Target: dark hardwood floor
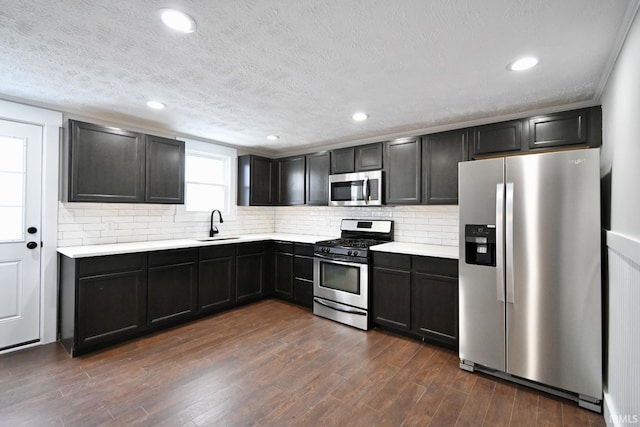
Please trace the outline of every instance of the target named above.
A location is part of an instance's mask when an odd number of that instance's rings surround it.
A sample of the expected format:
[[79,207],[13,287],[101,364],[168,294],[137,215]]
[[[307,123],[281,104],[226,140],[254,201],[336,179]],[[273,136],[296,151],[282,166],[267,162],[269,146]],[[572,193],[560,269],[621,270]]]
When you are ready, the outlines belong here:
[[455,352],[376,330],[365,332],[314,316],[310,311],[275,300],[267,300],[71,360],[59,344],[46,345],[0,356],[0,426],[123,426],[127,425],[178,426],[212,425],[219,426],[455,426],[536,426],[605,426],[603,418],[566,401],[483,375],[460,370]]

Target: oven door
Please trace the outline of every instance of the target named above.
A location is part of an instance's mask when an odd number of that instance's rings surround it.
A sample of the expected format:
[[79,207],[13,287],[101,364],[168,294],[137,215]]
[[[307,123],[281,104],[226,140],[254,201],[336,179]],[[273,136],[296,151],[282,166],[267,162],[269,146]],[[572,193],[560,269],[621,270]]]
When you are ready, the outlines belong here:
[[314,297],[316,297],[359,308],[366,310],[368,309],[368,264],[354,263],[327,259],[320,256],[316,255],[314,259]]

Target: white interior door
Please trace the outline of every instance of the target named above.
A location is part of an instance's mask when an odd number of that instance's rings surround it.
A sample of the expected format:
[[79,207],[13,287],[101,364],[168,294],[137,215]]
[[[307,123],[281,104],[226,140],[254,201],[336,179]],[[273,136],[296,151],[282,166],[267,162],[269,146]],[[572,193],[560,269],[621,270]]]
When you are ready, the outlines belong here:
[[40,336],[40,300],[41,212],[42,128],[38,126],[0,120],[0,351],[39,340]]

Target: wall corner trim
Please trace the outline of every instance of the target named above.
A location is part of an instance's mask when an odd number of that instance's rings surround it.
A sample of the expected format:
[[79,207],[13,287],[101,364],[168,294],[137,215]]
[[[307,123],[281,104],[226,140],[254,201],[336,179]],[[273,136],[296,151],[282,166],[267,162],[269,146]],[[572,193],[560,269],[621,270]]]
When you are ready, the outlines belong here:
[[630,259],[635,263],[640,264],[640,241],[633,238],[610,230],[606,230],[606,241],[607,247]]

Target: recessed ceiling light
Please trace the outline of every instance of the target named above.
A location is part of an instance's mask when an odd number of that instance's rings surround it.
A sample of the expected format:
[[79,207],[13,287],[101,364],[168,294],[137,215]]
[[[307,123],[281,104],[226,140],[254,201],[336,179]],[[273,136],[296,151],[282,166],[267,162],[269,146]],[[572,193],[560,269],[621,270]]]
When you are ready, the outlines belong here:
[[178,10],[172,9],[160,9],[160,17],[164,24],[170,28],[184,33],[193,33],[196,29],[196,23],[194,19],[190,16],[185,13]]
[[279,139],[280,137],[276,135],[268,135],[266,138],[269,140],[274,141]]
[[353,114],[352,118],[354,121],[358,121],[358,122],[367,120],[368,116],[369,115],[363,112],[358,112],[354,114]]
[[506,68],[512,71],[523,71],[531,68],[537,65],[539,61],[534,57],[523,57],[509,64]]
[[163,103],[158,101],[155,101],[151,100],[153,101],[148,101],[146,104],[148,107],[157,110],[161,110],[165,108],[167,106]]

